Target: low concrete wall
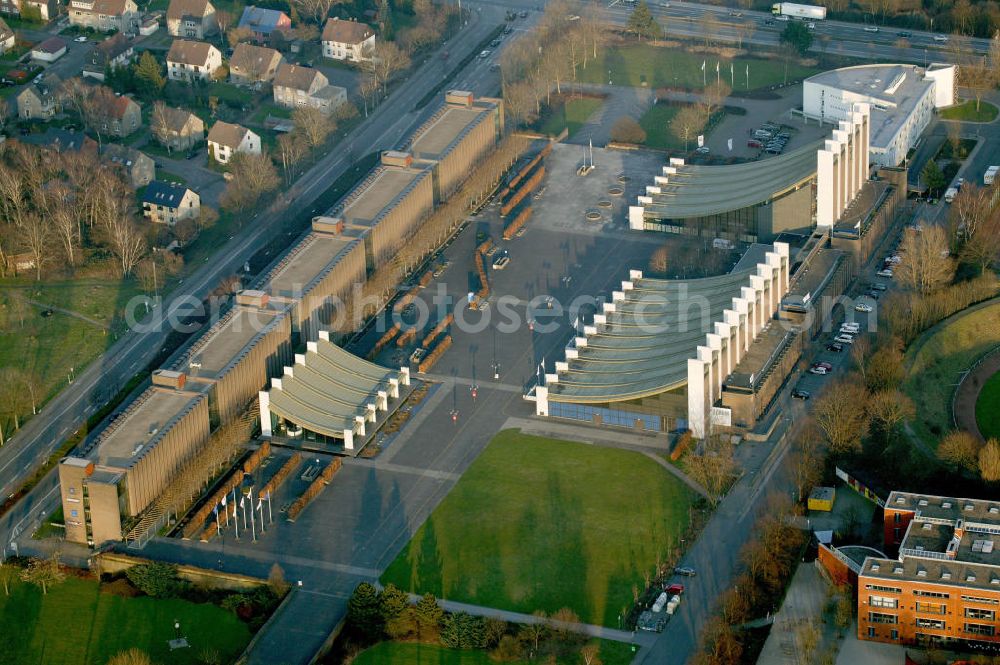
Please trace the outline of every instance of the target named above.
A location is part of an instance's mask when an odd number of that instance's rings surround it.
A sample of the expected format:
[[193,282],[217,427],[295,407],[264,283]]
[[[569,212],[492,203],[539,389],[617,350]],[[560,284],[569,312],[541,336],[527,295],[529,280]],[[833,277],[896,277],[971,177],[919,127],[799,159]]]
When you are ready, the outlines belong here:
[[[267,584],[266,580],[237,574],[200,568],[188,565],[177,565],[178,577],[194,584],[210,588],[237,591],[249,590],[263,586]],[[92,569],[99,575],[104,573],[115,574],[126,570],[136,565],[154,562],[151,560],[114,552],[106,552],[95,555],[92,559]]]

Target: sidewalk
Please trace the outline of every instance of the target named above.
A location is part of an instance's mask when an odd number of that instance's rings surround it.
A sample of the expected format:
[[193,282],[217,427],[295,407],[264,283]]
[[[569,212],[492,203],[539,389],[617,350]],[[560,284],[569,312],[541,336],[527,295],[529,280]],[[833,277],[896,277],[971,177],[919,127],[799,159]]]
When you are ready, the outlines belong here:
[[[809,665],[808,660],[809,654],[802,653],[800,628],[811,624],[817,625],[821,632],[821,645],[833,647],[839,638],[836,630],[833,626],[822,623],[822,614],[825,603],[827,584],[813,563],[804,563],[799,566],[793,577],[782,606],[774,618],[772,627],[758,660],[758,665]],[[817,648],[816,653],[825,653],[827,649],[822,646]]]

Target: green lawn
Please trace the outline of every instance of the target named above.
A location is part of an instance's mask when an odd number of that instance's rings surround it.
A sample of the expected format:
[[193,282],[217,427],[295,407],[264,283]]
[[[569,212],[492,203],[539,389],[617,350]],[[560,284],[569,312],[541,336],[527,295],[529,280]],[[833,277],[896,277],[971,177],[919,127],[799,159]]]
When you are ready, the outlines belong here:
[[976,406],[976,420],[981,433],[985,438],[1000,438],[1000,372],[990,377],[982,387]]
[[906,354],[907,375],[903,383],[903,389],[915,402],[918,416],[912,422],[913,429],[928,445],[935,447],[943,434],[953,429],[951,402],[953,391],[961,373],[968,369],[979,357],[1000,343],[1000,302],[969,313],[955,315],[940,328],[933,328],[915,341]]
[[13,303],[13,294],[55,307],[61,307],[88,317],[120,333],[122,329],[121,315],[128,300],[141,291],[133,281],[90,278],[66,281],[32,282],[33,275],[18,279],[0,279],[0,367],[20,368],[36,373],[40,380],[43,395],[52,395],[67,384],[71,366],[77,374],[112,343],[111,333],[88,321],[57,311],[46,317],[42,315],[42,309],[33,305]]
[[977,110],[975,100],[968,100],[950,108],[943,109],[940,113],[941,118],[949,120],[954,120],[978,122],[992,122],[998,116],[998,108],[986,101],[981,101]]
[[[451,649],[437,645],[393,642],[381,642],[358,655],[353,661],[354,665],[491,665],[495,663],[485,651]],[[633,655],[629,645],[605,640],[600,640],[600,657],[603,665],[626,665],[630,663]],[[557,660],[558,665],[577,665],[583,661],[577,657],[570,659]],[[528,661],[506,661],[514,665],[528,665]]]
[[[122,650],[134,647],[147,652],[155,663],[190,664],[202,662],[199,658],[206,648],[215,648],[221,657],[220,662],[233,662],[250,640],[250,630],[233,614],[211,604],[196,604],[176,599],[126,598],[100,592],[97,582],[71,577],[44,596],[36,587],[21,583],[15,585],[9,598],[0,594],[0,619],[4,628],[4,647],[0,662],[21,665],[104,665],[110,657]],[[189,641],[191,648],[170,652],[166,642],[174,637],[173,624],[175,619],[181,624],[181,632]]]
[[438,597],[528,613],[570,607],[585,622],[617,627],[619,612],[632,605],[632,585],[643,586],[643,572],[650,572],[679,541],[688,524],[692,495],[682,483],[642,454],[524,435],[517,430],[505,430],[496,436],[381,578],[413,593],[431,592]]
[[[681,107],[662,104],[657,104],[649,109],[639,120],[640,125],[646,133],[647,137],[645,143],[648,147],[660,149],[685,149],[684,142],[677,139],[670,130],[670,123],[677,114]],[[695,145],[693,140],[690,145]]]
[[570,136],[574,133],[586,122],[589,117],[601,107],[603,103],[601,99],[590,97],[579,97],[570,99],[564,103],[554,106],[538,123],[538,131],[547,135],[555,136],[561,133],[564,129],[568,129]]
[[[645,83],[650,88],[669,87],[699,89],[703,87],[703,80],[712,83],[715,79],[715,65],[719,61],[722,80],[733,86],[733,81],[730,77],[730,60],[688,52],[683,50],[652,46],[645,44],[637,44],[609,48],[599,55],[597,60],[578,70],[578,78],[585,83],[607,84],[609,80],[615,85],[641,86]],[[778,59],[738,58],[733,61],[734,90],[756,89],[782,83],[785,79],[785,61]],[[788,80],[800,79],[816,73],[817,69],[790,62],[788,66]],[[704,80],[701,66],[704,60],[706,67]],[[745,75],[749,64],[749,87]]]

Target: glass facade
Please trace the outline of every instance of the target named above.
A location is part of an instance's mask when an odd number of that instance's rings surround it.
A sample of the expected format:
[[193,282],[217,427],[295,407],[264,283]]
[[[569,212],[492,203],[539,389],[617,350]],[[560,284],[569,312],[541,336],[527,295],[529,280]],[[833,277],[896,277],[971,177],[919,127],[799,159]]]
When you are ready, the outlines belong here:
[[[727,239],[735,242],[756,242],[759,234],[759,214],[765,203],[754,205],[714,215],[673,220],[665,219],[647,218],[644,223],[644,230],[673,234]],[[652,216],[656,212],[650,212]]]
[[658,432],[662,431],[661,420],[660,416],[639,413],[584,404],[565,403],[550,401],[549,416],[592,422],[595,415],[600,416],[602,425],[618,426],[629,428],[635,428],[636,421],[641,421],[643,429]]

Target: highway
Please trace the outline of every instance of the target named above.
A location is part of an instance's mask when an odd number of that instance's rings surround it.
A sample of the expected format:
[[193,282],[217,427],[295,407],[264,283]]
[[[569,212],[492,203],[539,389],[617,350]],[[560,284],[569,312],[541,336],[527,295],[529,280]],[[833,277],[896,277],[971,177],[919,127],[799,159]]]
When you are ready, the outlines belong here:
[[[130,380],[135,374],[145,370],[162,349],[173,322],[184,319],[226,276],[239,272],[243,264],[279,233],[280,224],[287,216],[311,209],[317,197],[353,164],[353,156],[392,147],[436,109],[436,102],[419,111],[413,110],[419,101],[449,73],[451,67],[474,49],[504,19],[501,9],[486,7],[472,12],[465,28],[441,46],[452,53],[448,62],[432,54],[403,82],[367,118],[269,207],[255,217],[244,233],[234,236],[216,255],[184,280],[142,323],[111,344],[103,356],[94,361],[0,448],[0,496],[6,497],[15,492],[21,483]],[[9,551],[12,542],[39,521],[42,511],[54,506],[54,473],[0,520],[0,543]],[[471,66],[477,76],[485,75],[488,64],[478,58]]]

